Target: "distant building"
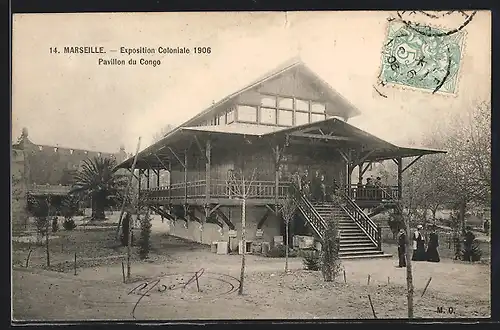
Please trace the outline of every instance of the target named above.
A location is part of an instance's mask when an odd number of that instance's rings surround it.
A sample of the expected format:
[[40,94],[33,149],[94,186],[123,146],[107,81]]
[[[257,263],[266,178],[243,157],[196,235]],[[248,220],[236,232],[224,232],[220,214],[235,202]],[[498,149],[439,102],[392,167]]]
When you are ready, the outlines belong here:
[[55,146],[34,144],[28,137],[28,130],[24,128],[21,136],[17,142],[12,145],[12,160],[11,164],[12,168],[11,172],[12,178],[12,215],[13,223],[23,222],[26,217],[25,212],[27,201],[27,194],[35,196],[65,196],[69,191],[72,184],[73,176],[86,159],[97,157],[114,157],[118,164],[128,158],[123,146],[117,153],[110,153]]

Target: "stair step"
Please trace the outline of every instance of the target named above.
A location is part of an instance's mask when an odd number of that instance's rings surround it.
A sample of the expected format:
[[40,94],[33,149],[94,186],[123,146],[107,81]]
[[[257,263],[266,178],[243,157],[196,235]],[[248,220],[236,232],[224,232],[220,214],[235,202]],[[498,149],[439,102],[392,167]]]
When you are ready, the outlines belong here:
[[341,234],[348,233],[362,233],[364,234],[362,230],[358,227],[354,227],[350,228],[346,228],[344,229],[340,228]]
[[378,251],[377,247],[376,246],[372,244],[372,245],[367,247],[365,246],[356,246],[342,247],[340,248],[340,252],[344,252],[361,251]]
[[340,237],[341,240],[347,238],[353,238],[351,239],[358,238],[367,238],[366,234],[365,234],[361,231],[358,231],[354,232],[341,232]]
[[357,254],[349,255],[342,255],[341,254],[340,259],[362,259],[373,258],[391,258],[392,256],[391,254],[387,254],[382,252],[378,254],[369,254],[355,255]]
[[354,236],[341,236],[340,241],[343,242],[350,242],[354,241],[361,242],[368,241],[366,242],[371,242],[371,240],[365,235],[358,235]]
[[373,250],[362,250],[344,251],[339,251],[339,255],[372,255],[381,254],[384,252],[375,249]]
[[359,228],[359,226],[357,224],[353,223],[341,223],[343,224],[339,224],[339,228]]
[[341,249],[353,247],[375,247],[375,246],[372,241],[366,242],[342,242],[341,240],[340,245],[340,247]]

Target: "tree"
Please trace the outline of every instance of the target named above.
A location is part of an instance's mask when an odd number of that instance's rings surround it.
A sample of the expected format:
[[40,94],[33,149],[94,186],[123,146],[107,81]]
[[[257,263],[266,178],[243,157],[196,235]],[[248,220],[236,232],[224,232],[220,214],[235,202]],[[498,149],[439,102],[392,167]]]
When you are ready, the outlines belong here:
[[238,293],[239,295],[243,294],[244,277],[245,267],[246,243],[246,226],[245,222],[246,218],[246,200],[254,194],[255,190],[255,186],[253,185],[255,178],[256,169],[254,168],[249,180],[244,170],[242,165],[241,169],[237,170],[229,170],[228,176],[229,186],[232,194],[234,194],[234,197],[241,199],[242,203],[242,217],[241,215],[242,223],[241,233],[242,255],[242,259],[240,277],[240,285]]
[[286,198],[280,210],[281,215],[285,224],[285,273],[288,272],[289,244],[289,224],[291,220],[295,214],[297,207],[293,198],[289,193]]
[[105,215],[104,211],[107,206],[114,206],[122,198],[123,191],[126,185],[126,178],[123,174],[119,174],[113,171],[116,165],[116,161],[112,158],[106,158],[97,157],[85,160],[82,167],[75,175],[75,182],[69,194],[79,195],[80,199],[90,198],[92,209],[92,219],[97,220],[105,220]]

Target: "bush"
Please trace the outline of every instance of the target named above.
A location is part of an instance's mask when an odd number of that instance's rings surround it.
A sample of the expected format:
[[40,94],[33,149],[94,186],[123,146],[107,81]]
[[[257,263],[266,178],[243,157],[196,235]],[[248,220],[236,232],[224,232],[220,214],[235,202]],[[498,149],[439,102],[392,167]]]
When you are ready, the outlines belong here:
[[[127,246],[128,244],[129,235],[130,231],[130,223],[132,219],[132,215],[128,212],[127,212],[124,217],[122,223],[122,229],[121,238],[120,236],[122,246]],[[133,244],[134,237],[132,232],[131,243]]]
[[139,241],[139,255],[141,259],[146,259],[148,256],[151,247],[150,242],[151,229],[152,225],[151,224],[151,220],[149,214],[145,214],[140,221],[141,229]]
[[[280,245],[273,247],[266,253],[266,257],[275,258],[284,258],[286,253],[286,246],[281,244]],[[291,257],[297,257],[297,251],[292,248],[289,248],[288,252],[288,256]]]
[[306,270],[309,270],[316,271],[320,270],[320,255],[318,251],[314,250],[310,251],[304,251],[303,260],[304,266]]
[[52,232],[57,232],[59,228],[58,219],[57,217],[54,217],[52,221]]
[[70,231],[76,228],[76,225],[73,219],[71,218],[65,218],[63,222],[63,227],[65,230]]
[[339,254],[340,246],[340,239],[339,234],[337,229],[337,225],[336,220],[332,219],[328,222],[328,226],[325,232],[324,236],[325,238],[322,245],[321,254],[321,269],[323,277],[325,281],[330,282],[334,280],[340,272],[341,266],[340,258]]
[[35,222],[37,233],[40,235],[44,235],[47,233],[48,221],[49,221],[47,217],[40,216],[36,216],[38,217],[35,217]]

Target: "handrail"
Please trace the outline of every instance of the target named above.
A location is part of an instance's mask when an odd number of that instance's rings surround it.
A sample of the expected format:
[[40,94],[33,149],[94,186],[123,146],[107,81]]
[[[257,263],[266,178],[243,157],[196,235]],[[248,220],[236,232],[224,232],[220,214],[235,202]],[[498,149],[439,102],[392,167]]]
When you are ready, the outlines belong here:
[[293,195],[298,208],[304,216],[308,222],[318,235],[321,240],[325,239],[324,238],[324,232],[326,229],[327,225],[325,221],[317,211],[315,207],[312,204],[301,191],[300,192],[294,183],[290,183],[289,187],[293,190],[294,194]]
[[378,246],[380,246],[381,234],[380,229],[362,210],[347,194],[340,189],[339,190],[337,184],[336,187],[337,193],[349,206],[349,208],[345,207],[344,205],[340,204],[339,205],[350,217],[353,221],[357,223],[362,231],[369,237],[372,242]]

